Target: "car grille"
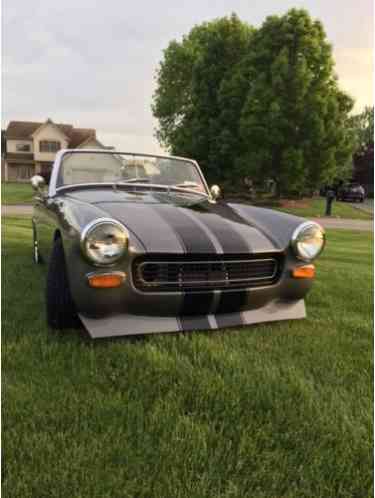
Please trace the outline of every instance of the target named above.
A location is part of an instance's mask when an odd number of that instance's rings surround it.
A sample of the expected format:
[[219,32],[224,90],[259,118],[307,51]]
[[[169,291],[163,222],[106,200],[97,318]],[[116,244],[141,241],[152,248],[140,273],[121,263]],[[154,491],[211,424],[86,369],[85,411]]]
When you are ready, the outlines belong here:
[[271,285],[277,280],[280,273],[281,265],[280,255],[251,256],[247,255],[227,256],[216,256],[212,255],[204,256],[200,255],[196,257],[190,256],[174,257],[149,256],[136,259],[133,265],[133,279],[136,287],[143,292],[168,291],[186,291],[237,288],[244,288]]

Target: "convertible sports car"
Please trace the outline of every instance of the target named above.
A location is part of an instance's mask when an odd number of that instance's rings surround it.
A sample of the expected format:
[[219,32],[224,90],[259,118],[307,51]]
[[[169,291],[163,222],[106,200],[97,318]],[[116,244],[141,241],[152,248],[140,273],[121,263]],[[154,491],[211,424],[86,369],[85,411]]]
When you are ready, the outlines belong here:
[[325,237],[323,229],[314,222],[279,212],[247,205],[225,203],[219,200],[220,190],[218,186],[209,188],[197,163],[191,159],[99,150],[60,150],[56,157],[48,190],[41,176],[34,176],[31,181],[36,192],[33,218],[34,254],[35,263],[48,263],[46,298],[47,320],[50,327],[60,329],[75,327],[81,320],[92,337],[99,337],[222,328],[278,320],[305,318],[304,297],[311,287],[316,272],[312,262],[324,249]]

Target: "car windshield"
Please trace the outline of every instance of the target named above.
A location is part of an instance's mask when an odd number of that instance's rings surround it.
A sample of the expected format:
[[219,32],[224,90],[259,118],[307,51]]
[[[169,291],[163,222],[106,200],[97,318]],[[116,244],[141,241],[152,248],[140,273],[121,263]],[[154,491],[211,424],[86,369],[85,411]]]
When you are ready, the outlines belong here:
[[145,156],[112,152],[81,152],[64,153],[57,178],[56,187],[84,184],[112,183],[117,186],[141,184],[183,188],[207,194],[201,175],[193,162],[187,160],[154,156]]

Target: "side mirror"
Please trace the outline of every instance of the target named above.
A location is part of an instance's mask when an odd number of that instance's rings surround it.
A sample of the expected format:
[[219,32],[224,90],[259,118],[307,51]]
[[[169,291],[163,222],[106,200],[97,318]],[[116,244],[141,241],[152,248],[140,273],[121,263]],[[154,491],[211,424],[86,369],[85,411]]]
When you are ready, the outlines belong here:
[[213,185],[212,187],[211,185],[210,191],[211,195],[214,200],[216,200],[221,197],[221,190],[219,186],[217,185]]
[[45,180],[42,176],[38,175],[34,175],[30,180],[33,190],[39,193],[42,193],[42,189],[44,188],[46,184]]

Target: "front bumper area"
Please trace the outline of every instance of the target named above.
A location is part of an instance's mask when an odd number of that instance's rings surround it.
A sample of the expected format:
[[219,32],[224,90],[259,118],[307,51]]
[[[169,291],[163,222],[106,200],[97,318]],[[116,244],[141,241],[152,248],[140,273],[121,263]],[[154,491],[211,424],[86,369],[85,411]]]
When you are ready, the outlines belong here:
[[164,323],[172,318],[173,324],[173,330],[179,330],[175,317],[188,315],[195,316],[223,315],[248,311],[255,312],[264,308],[271,302],[291,302],[303,299],[313,284],[313,279],[297,279],[292,277],[292,271],[303,263],[296,260],[292,253],[288,250],[276,282],[258,287],[243,288],[217,289],[202,291],[143,292],[138,289],[133,282],[132,265],[134,257],[111,268],[112,272],[123,272],[128,276],[121,287],[104,289],[91,288],[88,284],[87,275],[93,273],[93,267],[73,252],[68,254],[68,269],[72,295],[78,311],[84,316],[97,320],[115,316],[128,316],[136,318],[146,316]]
[[211,330],[242,326],[250,325],[258,323],[306,318],[305,304],[303,299],[290,301],[274,300],[262,307],[254,310],[249,310],[230,313],[203,315],[177,316],[151,316],[124,314],[118,314],[97,318],[89,317],[83,313],[79,314],[82,322],[92,338],[106,338],[120,336],[126,336],[199,330]]

